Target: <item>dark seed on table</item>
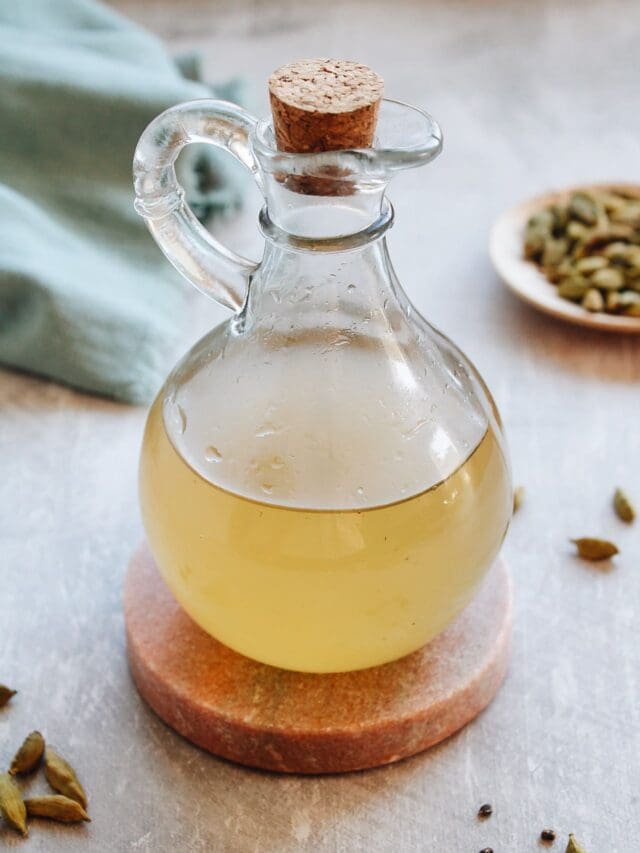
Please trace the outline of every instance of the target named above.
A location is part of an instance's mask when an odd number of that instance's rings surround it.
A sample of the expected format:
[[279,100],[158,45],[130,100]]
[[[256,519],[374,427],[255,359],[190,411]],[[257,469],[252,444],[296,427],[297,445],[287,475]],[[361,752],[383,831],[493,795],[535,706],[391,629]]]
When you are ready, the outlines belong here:
[[484,818],[491,816],[493,810],[491,804],[483,804],[479,809],[478,816]]
[[550,829],[544,829],[541,833],[540,838],[544,841],[554,841],[556,838],[556,834],[554,830]]
[[479,852],[482,853],[494,853],[493,848],[484,848]]

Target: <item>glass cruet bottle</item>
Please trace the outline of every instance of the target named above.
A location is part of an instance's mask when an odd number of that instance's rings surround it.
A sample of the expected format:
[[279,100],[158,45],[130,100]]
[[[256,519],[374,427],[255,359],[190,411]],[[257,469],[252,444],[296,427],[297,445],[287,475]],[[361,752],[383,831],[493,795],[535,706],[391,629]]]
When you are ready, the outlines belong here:
[[[496,556],[511,518],[512,496],[509,467],[500,420],[490,394],[475,368],[451,341],[427,323],[409,301],[392,268],[384,235],[395,215],[384,191],[394,172],[426,164],[441,151],[441,130],[428,114],[396,101],[382,100],[375,142],[372,148],[300,154],[277,151],[271,120],[259,120],[227,102],[198,101],[171,108],[154,120],[140,139],[134,165],[137,208],[168,259],[191,283],[234,313],[202,338],[171,372],[149,413],[141,454],[140,487],[143,521],[154,558],[172,593],[195,622],[221,642],[252,659],[287,669],[311,672],[348,671],[382,664],[412,652],[436,636],[469,601]],[[190,142],[207,142],[227,150],[251,171],[266,200],[259,219],[266,246],[260,264],[235,255],[204,230],[187,207],[173,167],[181,148]]]

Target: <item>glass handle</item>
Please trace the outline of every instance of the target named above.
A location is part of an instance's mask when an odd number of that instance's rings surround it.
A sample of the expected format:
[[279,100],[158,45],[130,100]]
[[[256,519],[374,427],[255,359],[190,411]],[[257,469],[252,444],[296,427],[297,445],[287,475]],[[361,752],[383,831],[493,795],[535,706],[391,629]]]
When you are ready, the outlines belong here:
[[262,190],[261,179],[247,138],[258,120],[236,105],[224,101],[198,100],[172,107],[153,120],[144,131],[137,145],[134,160],[135,209],[144,218],[151,233],[168,260],[199,290],[226,307],[238,312],[244,303],[250,278],[258,265],[226,248],[201,225],[186,203],[183,190],[176,177],[175,162],[183,147],[194,142],[211,144],[229,152],[250,171]]

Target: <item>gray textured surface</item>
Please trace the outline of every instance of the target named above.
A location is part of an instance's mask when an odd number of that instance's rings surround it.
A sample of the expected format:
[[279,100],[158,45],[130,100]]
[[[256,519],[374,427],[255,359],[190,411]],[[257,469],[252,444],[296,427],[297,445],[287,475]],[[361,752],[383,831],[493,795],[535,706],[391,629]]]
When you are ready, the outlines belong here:
[[[640,524],[626,529],[610,513],[610,493],[619,482],[640,499],[640,341],[584,332],[538,316],[505,293],[487,265],[486,242],[490,222],[503,207],[534,191],[582,180],[637,178],[640,156],[638,32],[640,9],[635,2],[526,3],[510,2],[321,2],[227,3],[118,0],[117,6],[166,37],[175,49],[194,47],[205,51],[211,76],[239,73],[262,81],[278,63],[304,55],[335,54],[368,61],[386,76],[388,94],[429,107],[445,129],[446,153],[428,171],[398,178],[390,193],[399,215],[389,243],[401,278],[416,304],[464,348],[484,373],[502,409],[510,438],[516,481],[527,485],[526,504],[514,523],[506,548],[516,583],[517,605],[514,656],[508,681],[490,709],[465,731],[427,754],[386,769],[336,778],[280,778],[235,767],[202,753],[169,731],[142,705],[129,681],[124,658],[120,589],[126,561],[141,535],[135,492],[135,470],[144,412],[97,401],[25,376],[0,373],[0,677],[21,690],[12,707],[0,714],[0,753],[4,761],[27,730],[37,725],[76,763],[90,795],[93,823],[81,829],[34,825],[27,843],[0,829],[0,845],[42,851],[238,851],[428,851],[432,853],[473,853],[490,844],[497,853],[539,852],[537,836],[545,825],[578,833],[590,853],[636,853],[640,834],[640,648],[637,625],[640,602]],[[596,532],[613,535],[623,550],[612,572],[600,572],[572,558],[566,537]],[[236,247],[257,255],[259,244],[252,209],[226,229]],[[192,339],[217,313],[198,298]],[[474,817],[479,803],[494,804],[494,817],[481,825]]]

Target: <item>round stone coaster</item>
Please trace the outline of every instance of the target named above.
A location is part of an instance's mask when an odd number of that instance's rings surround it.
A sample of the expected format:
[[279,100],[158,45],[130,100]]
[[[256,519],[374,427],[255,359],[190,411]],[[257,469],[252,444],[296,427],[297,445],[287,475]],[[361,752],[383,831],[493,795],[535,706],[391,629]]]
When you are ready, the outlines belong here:
[[250,766],[290,773],[329,773],[349,771],[390,763],[421,751],[451,735],[475,717],[494,698],[507,668],[511,629],[512,595],[509,573],[503,561],[497,561],[470,604],[445,631],[425,647],[397,661],[357,672],[318,675],[284,671],[249,659],[229,649],[200,629],[175,601],[161,577],[146,545],[132,559],[125,582],[124,601],[130,667],[139,692],[161,719],[195,744],[224,758]]

